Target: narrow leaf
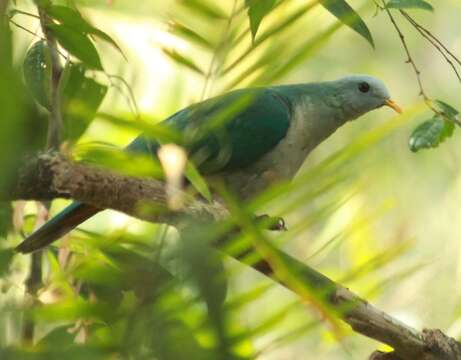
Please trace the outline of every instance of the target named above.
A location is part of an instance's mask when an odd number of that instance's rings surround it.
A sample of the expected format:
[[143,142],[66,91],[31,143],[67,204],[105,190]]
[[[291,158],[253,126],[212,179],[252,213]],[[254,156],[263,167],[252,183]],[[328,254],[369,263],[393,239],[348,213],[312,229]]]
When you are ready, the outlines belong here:
[[424,122],[417,127],[413,132],[410,137],[409,142],[409,146],[411,151],[416,152],[422,149],[427,149],[436,147],[443,142],[453,134],[454,128],[454,123],[444,120],[439,117],[435,117],[431,119]]
[[192,185],[204,198],[210,202],[212,201],[212,196],[206,181],[200,174],[194,165],[189,161],[186,166],[185,173],[186,178],[189,180]]
[[88,36],[83,33],[63,25],[53,24],[48,24],[47,27],[51,30],[58,41],[63,48],[76,57],[89,67],[99,70],[103,70],[99,55],[94,45],[88,37]]
[[203,70],[200,69],[193,61],[194,60],[189,59],[175,51],[176,50],[170,50],[162,47],[162,51],[175,62],[188,68],[193,71],[198,73],[202,75],[204,74]]
[[180,3],[182,5],[193,12],[204,17],[206,17],[212,20],[221,20],[227,18],[226,14],[219,8],[213,4],[207,1],[201,0],[181,0]]
[[330,13],[336,17],[345,24],[351,28],[363,37],[374,47],[374,42],[371,34],[366,24],[350,5],[344,0],[320,0],[321,5],[327,9]]
[[264,17],[270,13],[274,6],[276,1],[274,0],[246,0],[246,5],[248,8],[248,13],[253,40],[255,39],[257,31]]
[[410,9],[408,8],[417,9],[421,9],[425,10],[432,11],[434,10],[433,6],[426,1],[424,0],[390,0],[387,4],[388,9],[389,8],[402,9]]
[[178,22],[174,21],[169,24],[169,31],[173,34],[181,37],[192,42],[209,49],[213,48],[213,44],[207,39],[188,27]]

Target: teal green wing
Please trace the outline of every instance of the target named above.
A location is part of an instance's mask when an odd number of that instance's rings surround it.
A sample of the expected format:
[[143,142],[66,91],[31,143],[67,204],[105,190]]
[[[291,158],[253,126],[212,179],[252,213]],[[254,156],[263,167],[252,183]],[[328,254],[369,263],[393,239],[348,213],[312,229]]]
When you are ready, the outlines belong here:
[[[290,125],[291,113],[291,105],[289,101],[271,89],[244,89],[232,92],[222,96],[211,99],[184,109],[165,120],[163,124],[176,130],[182,134],[184,139],[183,144],[192,159],[203,173],[211,173],[248,167],[274,148],[286,135]],[[149,152],[155,157],[159,145],[156,141],[147,141],[144,137],[139,137],[127,148],[131,150]]]
[[[291,113],[291,106],[289,101],[271,89],[246,89],[236,91],[192,106],[178,112],[163,122],[167,126],[177,130],[183,134],[184,139],[182,144],[202,171],[210,173],[247,167],[272,150],[286,134],[290,125]],[[16,249],[21,252],[28,253],[44,247],[65,234],[101,210],[85,204],[74,202],[51,220],[24,240]],[[156,158],[159,143],[140,136],[128,146],[126,150],[149,153]]]

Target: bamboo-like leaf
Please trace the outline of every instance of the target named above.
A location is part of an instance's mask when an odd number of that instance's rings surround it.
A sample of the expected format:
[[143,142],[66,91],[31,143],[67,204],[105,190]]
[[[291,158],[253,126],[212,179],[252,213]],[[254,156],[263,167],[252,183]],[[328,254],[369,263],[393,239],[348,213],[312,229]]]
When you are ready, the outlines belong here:
[[227,18],[226,14],[219,8],[215,6],[213,2],[211,3],[205,0],[180,0],[180,4],[192,11],[200,15],[208,18],[214,20],[221,20]]
[[344,0],[320,0],[321,5],[325,7],[330,13],[336,17],[345,24],[351,28],[363,37],[374,47],[374,42],[371,34],[366,24],[354,9]]
[[169,25],[169,31],[173,34],[181,37],[194,43],[204,47],[208,49],[213,49],[213,44],[207,39],[188,27],[176,21],[172,21]]
[[275,0],[246,0],[245,2],[248,9],[248,13],[250,24],[251,31],[253,39],[254,40],[259,27],[264,17],[270,13],[274,6],[276,2]]
[[201,75],[205,75],[203,70],[199,68],[199,66],[194,63],[194,61],[177,52],[176,50],[172,50],[164,48],[162,48],[162,51],[170,58],[177,63],[188,68],[189,69]]
[[212,201],[212,196],[207,183],[205,179],[201,176],[194,164],[188,161],[185,171],[185,175],[192,185],[204,198],[210,202]]
[[385,5],[389,8],[402,9],[421,9],[431,11],[435,10],[431,4],[424,0],[391,0]]

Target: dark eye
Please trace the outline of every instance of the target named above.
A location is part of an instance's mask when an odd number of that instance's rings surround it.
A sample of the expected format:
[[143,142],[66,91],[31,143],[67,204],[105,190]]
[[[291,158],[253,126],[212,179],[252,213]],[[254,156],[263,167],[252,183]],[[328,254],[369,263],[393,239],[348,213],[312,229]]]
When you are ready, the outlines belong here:
[[360,84],[359,82],[358,89],[363,93],[367,93],[370,89],[370,85],[366,82],[361,82]]

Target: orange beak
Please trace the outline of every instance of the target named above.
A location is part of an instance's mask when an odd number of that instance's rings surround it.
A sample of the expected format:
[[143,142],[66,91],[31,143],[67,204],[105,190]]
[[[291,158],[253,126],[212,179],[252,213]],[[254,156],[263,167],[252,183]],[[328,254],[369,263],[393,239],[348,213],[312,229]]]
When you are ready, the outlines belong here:
[[398,113],[401,114],[403,111],[393,100],[389,99],[385,101],[385,105],[388,106],[394,110]]

